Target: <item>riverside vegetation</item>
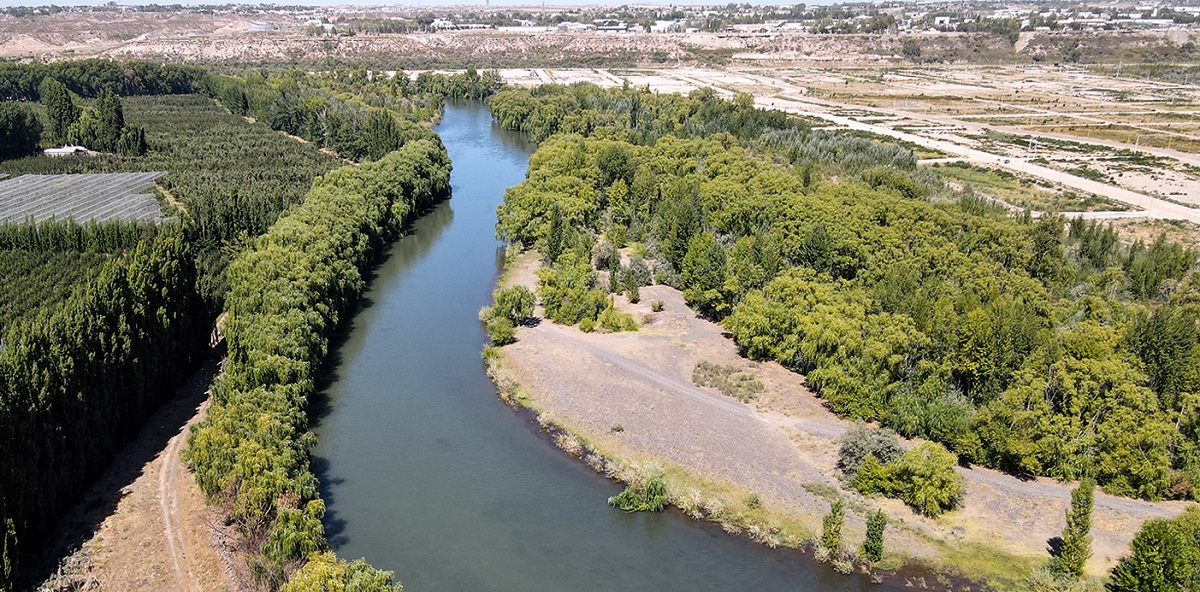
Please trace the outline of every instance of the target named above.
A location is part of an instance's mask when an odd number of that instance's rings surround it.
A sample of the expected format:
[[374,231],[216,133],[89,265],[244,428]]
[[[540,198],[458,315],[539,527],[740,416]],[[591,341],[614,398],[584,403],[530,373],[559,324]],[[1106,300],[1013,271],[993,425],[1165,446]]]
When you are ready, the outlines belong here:
[[953,191],[905,149],[812,129],[782,113],[756,110],[747,96],[724,102],[707,90],[680,97],[633,89],[544,85],[533,90],[502,90],[491,99],[492,113],[502,125],[542,140],[524,182],[508,191],[498,213],[497,236],[518,247],[537,247],[551,275],[567,269],[586,276],[585,254],[603,242],[644,254],[655,281],[679,288],[696,311],[723,324],[747,358],[774,360],[805,375],[808,384],[841,416],[879,422],[905,436],[932,440],[894,458],[866,457],[851,481],[863,491],[898,496],[920,513],[934,516],[960,503],[964,486],[952,467],[958,462],[978,463],[1019,475],[1042,475],[1064,480],[1093,479],[1108,493],[1152,500],[1200,498],[1200,331],[1200,282],[1194,253],[1161,238],[1150,244],[1122,244],[1110,226],[1056,215],[1012,215],[975,197],[969,187]]
[[[0,162],[0,172],[11,174],[166,170],[159,187],[166,213],[176,218],[158,226],[119,222],[97,224],[54,221],[0,226],[0,263],[6,294],[0,350],[0,483],[0,589],[28,586],[20,561],[160,402],[203,356],[216,314],[228,310],[229,366],[215,386],[212,414],[191,437],[186,456],[209,500],[222,503],[246,548],[258,584],[276,589],[298,571],[292,590],[326,589],[334,585],[393,587],[391,574],[331,557],[321,529],[322,508],[308,464],[311,441],[303,408],[326,353],[329,334],[350,309],[362,285],[362,273],[380,249],[429,204],[447,194],[450,163],[438,137],[426,124],[438,116],[443,96],[480,96],[496,86],[495,74],[424,75],[411,92],[382,103],[375,97],[385,78],[346,71],[317,75],[262,70],[228,77],[194,67],[97,60],[45,64],[0,64],[1,134],[14,129],[10,122],[41,128],[40,146],[79,136],[85,115],[105,125],[86,127],[117,142],[96,146],[114,153],[79,159],[21,158]],[[242,117],[232,89],[249,96],[245,108],[293,114],[271,123],[283,132],[294,121],[321,124],[301,129],[311,141],[304,144]],[[352,169],[320,148],[339,148],[368,163]],[[122,150],[122,131],[132,129],[139,150]],[[5,160],[33,153],[37,145],[4,153]],[[323,125],[331,112],[351,124]]]

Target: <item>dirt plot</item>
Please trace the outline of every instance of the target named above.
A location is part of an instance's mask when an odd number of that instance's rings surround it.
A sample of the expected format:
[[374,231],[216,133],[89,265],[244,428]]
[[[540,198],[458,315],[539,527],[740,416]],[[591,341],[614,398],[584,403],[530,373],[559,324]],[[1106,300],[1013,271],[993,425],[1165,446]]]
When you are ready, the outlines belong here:
[[125,448],[67,516],[35,565],[48,576],[40,590],[99,590],[104,592],[134,590],[172,590],[184,592],[224,592],[248,589],[243,570],[232,551],[233,541],[222,536],[222,520],[215,509],[209,508],[192,474],[182,465],[179,456],[190,427],[202,419],[207,408],[207,387],[220,368],[213,358],[180,389],[175,398],[163,405],[147,422],[134,442]]
[[[945,553],[992,549],[1031,559],[1046,558],[1047,540],[1062,533],[1072,485],[1042,479],[1027,481],[982,468],[961,469],[969,484],[964,507],[935,520],[920,518],[896,500],[868,499],[841,488],[836,463],[837,440],[849,423],[834,416],[804,385],[804,377],[773,363],[752,363],[739,357],[719,325],[697,318],[677,291],[661,285],[641,289],[641,303],[631,304],[617,296],[619,307],[645,322],[637,333],[590,334],[544,321],[535,326],[518,328],[518,342],[502,349],[506,362],[542,414],[588,440],[601,441],[631,457],[661,459],[714,482],[727,483],[759,495],[768,508],[803,524],[811,534],[820,531],[820,520],[830,507],[823,492],[836,491],[850,499],[846,535],[854,545],[864,534],[866,512],[877,506],[890,515],[889,546],[913,557],[937,561]],[[1152,503],[1097,494],[1094,521],[1094,554],[1087,568],[1093,574],[1105,573],[1127,550],[1129,542],[1145,519],[1177,515],[1187,505],[1182,502]],[[700,362],[735,366],[763,383],[764,391],[750,404],[692,384],[693,369]],[[533,286],[536,259],[527,255],[509,275],[509,282]],[[663,312],[651,312],[654,300],[664,302]]]

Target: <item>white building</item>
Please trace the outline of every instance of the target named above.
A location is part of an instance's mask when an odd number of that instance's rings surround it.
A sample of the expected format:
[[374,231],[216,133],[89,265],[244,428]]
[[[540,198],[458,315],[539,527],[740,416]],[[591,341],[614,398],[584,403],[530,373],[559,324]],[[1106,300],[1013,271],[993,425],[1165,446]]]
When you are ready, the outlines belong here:
[[61,147],[44,149],[44,154],[47,156],[55,157],[74,156],[83,156],[89,154],[89,150],[83,146],[71,145]]

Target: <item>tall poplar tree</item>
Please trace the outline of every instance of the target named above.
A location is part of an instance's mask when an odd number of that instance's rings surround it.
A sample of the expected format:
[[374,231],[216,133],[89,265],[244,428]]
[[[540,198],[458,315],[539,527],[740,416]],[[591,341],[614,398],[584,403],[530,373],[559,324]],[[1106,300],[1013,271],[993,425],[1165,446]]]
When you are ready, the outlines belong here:
[[1083,576],[1085,563],[1092,555],[1090,534],[1095,482],[1089,478],[1085,478],[1076,489],[1072,491],[1071,507],[1067,510],[1066,519],[1067,523],[1062,536],[1062,548],[1059,556],[1061,569],[1064,574],[1078,578]]
[[78,106],[76,106],[67,87],[56,79],[47,77],[43,82],[40,93],[42,102],[46,108],[50,131],[51,140],[57,144],[66,141],[68,129],[79,119],[81,112]]

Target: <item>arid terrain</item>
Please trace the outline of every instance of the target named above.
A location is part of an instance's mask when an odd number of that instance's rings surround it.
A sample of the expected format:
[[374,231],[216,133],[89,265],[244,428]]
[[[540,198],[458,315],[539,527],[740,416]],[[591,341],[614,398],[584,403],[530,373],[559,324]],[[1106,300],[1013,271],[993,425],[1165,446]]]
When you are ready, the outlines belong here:
[[[784,523],[797,523],[810,533],[820,532],[821,517],[829,510],[829,491],[851,498],[846,522],[852,545],[862,540],[867,512],[877,507],[889,514],[889,549],[936,564],[956,554],[970,556],[996,549],[1020,558],[1043,559],[1050,539],[1062,533],[1072,485],[1043,478],[1024,480],[980,467],[959,469],[969,482],[963,507],[938,519],[921,518],[897,500],[865,498],[842,486],[836,466],[837,440],[850,423],[836,417],[804,386],[804,377],[773,363],[756,363],[740,358],[732,341],[723,336],[721,326],[697,317],[678,291],[663,285],[642,288],[640,302],[634,305],[617,295],[618,306],[644,322],[636,333],[586,333],[546,321],[517,330],[518,342],[503,348],[504,363],[546,422],[560,426],[613,455],[635,462],[681,467],[701,481],[723,485],[711,489],[757,494]],[[1185,501],[1152,503],[1101,494],[1097,495],[1093,521],[1094,553],[1086,568],[1095,575],[1103,574],[1122,557],[1144,520],[1176,515],[1186,507]],[[737,366],[760,381],[766,389],[749,404],[693,384],[693,368],[700,362]],[[508,275],[508,283],[534,287],[537,255],[525,254]],[[663,301],[663,312],[651,312],[651,302]]]
[[[471,30],[327,37],[308,34],[306,16],[279,11],[263,12],[250,10],[233,13],[171,12],[71,12],[18,18],[0,13],[0,56],[62,58],[88,56],[153,58],[189,62],[252,64],[286,61],[314,63],[332,59],[414,68],[475,65],[481,67],[545,66],[549,67],[719,64],[762,67],[800,66],[819,67],[882,66],[904,64],[903,39],[893,35],[827,35],[796,32],[648,33],[562,32],[541,27],[508,27],[497,30]],[[1078,47],[1080,59],[1095,62],[1138,62],[1148,58],[1179,54],[1179,47],[1197,35],[1186,31],[1105,31],[1064,33],[1047,31],[1023,33],[1015,43],[1003,36],[986,34],[924,33],[912,36],[921,44],[923,59],[952,64],[1054,63],[1064,47]],[[339,18],[389,18],[388,9],[358,10],[339,10]]]

